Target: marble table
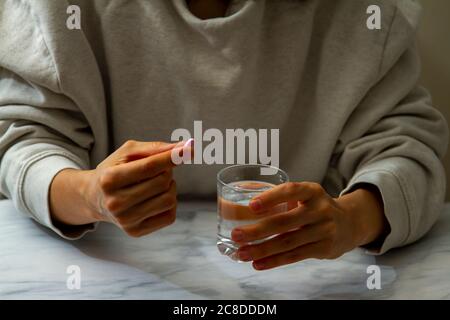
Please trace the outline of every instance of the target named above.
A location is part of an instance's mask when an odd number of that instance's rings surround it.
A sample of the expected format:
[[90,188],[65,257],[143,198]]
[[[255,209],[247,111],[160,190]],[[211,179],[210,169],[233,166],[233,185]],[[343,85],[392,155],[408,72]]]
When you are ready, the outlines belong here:
[[[0,205],[0,299],[342,299],[450,299],[450,203],[446,207],[441,218],[428,235],[418,243],[392,251],[383,256],[376,257],[365,254],[363,250],[357,249],[334,261],[320,260],[309,260],[269,271],[259,272],[252,269],[250,264],[234,262],[218,253],[215,245],[216,219],[214,203],[202,202],[190,202],[180,204],[177,223],[164,230],[142,238],[129,238],[113,225],[103,224],[94,232],[77,241],[66,241],[17,212],[9,200],[1,200]],[[381,271],[381,290],[369,290],[366,284],[368,276],[367,267],[371,265],[378,265]],[[69,276],[66,269],[71,265],[80,266],[81,288],[77,290],[69,290],[66,283]]]

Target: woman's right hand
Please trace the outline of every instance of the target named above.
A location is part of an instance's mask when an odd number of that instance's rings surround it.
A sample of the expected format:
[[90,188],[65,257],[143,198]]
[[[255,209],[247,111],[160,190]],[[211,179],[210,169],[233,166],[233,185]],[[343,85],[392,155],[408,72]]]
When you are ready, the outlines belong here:
[[159,142],[148,142],[128,141],[97,166],[94,170],[85,171],[70,169],[63,170],[55,176],[50,191],[50,201],[52,216],[57,222],[69,225],[80,225],[100,221],[112,222],[122,229],[130,236],[139,237],[150,233],[175,222],[177,201],[175,182],[172,178],[172,169],[174,165],[171,156],[173,149],[179,147],[174,144],[170,144]]

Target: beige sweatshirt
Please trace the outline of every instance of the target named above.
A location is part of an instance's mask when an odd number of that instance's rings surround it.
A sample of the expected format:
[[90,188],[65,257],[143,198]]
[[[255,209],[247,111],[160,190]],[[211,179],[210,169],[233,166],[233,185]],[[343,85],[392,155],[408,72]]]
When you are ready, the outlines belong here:
[[[225,17],[202,21],[191,14],[183,0],[81,0],[59,1],[37,0],[0,0],[0,193],[13,200],[16,208],[68,239],[51,221],[48,203],[49,186],[56,173],[65,168],[91,169],[127,140],[169,141],[174,128],[186,128],[192,132],[194,120],[202,120],[204,128],[255,128],[280,129],[280,167],[287,171],[292,181],[320,181],[332,195],[344,194],[361,183],[374,184],[381,191],[386,215],[392,230],[383,243],[380,253],[413,242],[425,234],[437,219],[443,203],[446,177],[440,161],[446,150],[449,130],[442,117],[432,106],[427,91],[417,86],[420,68],[414,40],[420,9],[413,0],[335,0],[234,0]],[[217,165],[189,165],[175,170],[179,193],[203,196],[215,195]],[[82,30],[68,30],[66,9],[72,3],[81,8]],[[368,5],[377,4],[381,9],[381,30],[369,30],[366,25]],[[86,225],[75,239],[94,227]]]

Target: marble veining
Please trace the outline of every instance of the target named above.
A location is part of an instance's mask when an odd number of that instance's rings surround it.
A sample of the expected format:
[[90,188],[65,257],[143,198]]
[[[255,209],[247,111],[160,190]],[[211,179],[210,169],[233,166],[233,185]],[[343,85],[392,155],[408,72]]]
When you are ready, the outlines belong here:
[[[377,257],[365,254],[363,250],[357,249],[336,260],[310,260],[276,269],[262,272],[253,270],[250,264],[234,262],[220,255],[215,245],[216,225],[215,204],[206,202],[185,202],[180,204],[177,222],[168,228],[139,239],[127,237],[122,231],[109,224],[100,225],[98,230],[77,241],[64,240],[16,211],[10,200],[1,200],[0,205],[0,299],[344,299],[450,299],[450,203],[446,206],[441,218],[428,235],[416,244],[394,250],[382,256]],[[69,265],[78,265],[81,270],[81,290],[69,290],[66,285],[67,275],[66,270]],[[367,290],[367,266],[374,264],[381,268],[381,290]]]

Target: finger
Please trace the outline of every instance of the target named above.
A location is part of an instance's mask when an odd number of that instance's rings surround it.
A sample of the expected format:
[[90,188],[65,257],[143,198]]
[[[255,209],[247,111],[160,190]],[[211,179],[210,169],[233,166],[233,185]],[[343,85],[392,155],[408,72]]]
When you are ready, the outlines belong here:
[[177,202],[176,197],[176,185],[173,180],[171,186],[168,191],[137,205],[132,207],[125,211],[115,215],[116,220],[120,225],[127,226],[135,225],[150,217],[155,216],[163,212],[167,211],[176,207]]
[[126,156],[125,161],[126,162],[134,161],[138,159],[149,157],[159,153],[171,150],[176,147],[176,143],[154,142],[127,141],[126,146],[129,150]]
[[298,247],[292,250],[268,257],[259,260],[253,261],[253,267],[257,270],[265,270],[270,269],[284,265],[290,264],[301,261],[306,259],[313,258],[324,259],[326,251],[326,245],[324,240],[319,242],[311,243]]
[[239,248],[237,254],[240,260],[245,261],[257,260],[284,252],[289,251],[301,246],[321,240],[323,236],[319,225],[311,225],[300,229],[281,234],[271,239],[259,244],[251,245],[246,245]]
[[306,202],[317,196],[322,193],[322,188],[319,184],[307,182],[289,182],[276,186],[273,188],[260,194],[257,197],[253,198],[249,205],[254,211],[261,211],[266,210],[277,205],[278,204],[295,201]]
[[126,230],[127,234],[134,237],[140,237],[154,232],[160,229],[168,226],[174,223],[176,218],[176,208],[172,208],[172,209],[152,217],[148,218],[142,222],[138,225]]
[[110,192],[142,181],[156,176],[166,170],[173,168],[175,165],[171,160],[171,150],[170,150],[149,157],[126,163],[107,168],[102,179],[102,185],[105,190]]
[[107,200],[105,206],[109,212],[120,213],[138,204],[154,197],[160,194],[168,191],[171,186],[172,180],[172,169],[169,169],[160,174],[155,177],[149,179],[137,184],[114,191],[113,193],[109,195],[109,200]]
[[111,154],[103,161],[99,164],[98,164],[96,168],[106,168],[133,161],[166,151],[173,149],[176,145],[162,142],[142,142],[133,140],[129,140]]
[[287,232],[310,224],[314,224],[321,221],[322,217],[319,215],[311,208],[302,205],[289,211],[264,218],[257,221],[257,223],[240,226],[232,230],[231,235],[234,242],[250,242],[266,238],[270,236]]

